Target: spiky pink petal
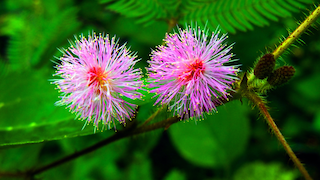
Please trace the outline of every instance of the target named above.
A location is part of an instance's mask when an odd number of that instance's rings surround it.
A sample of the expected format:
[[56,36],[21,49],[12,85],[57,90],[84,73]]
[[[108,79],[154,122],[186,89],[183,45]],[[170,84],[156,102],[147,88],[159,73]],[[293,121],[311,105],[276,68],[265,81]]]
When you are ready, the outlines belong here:
[[123,122],[133,116],[136,105],[125,101],[120,96],[124,96],[131,99],[140,98],[142,94],[135,92],[142,85],[141,76],[141,70],[137,69],[133,67],[137,61],[136,56],[129,51],[124,45],[120,46],[113,36],[110,41],[108,34],[105,36],[101,34],[98,36],[94,33],[87,38],[80,36],[80,40],[76,39],[75,43],[71,43],[71,48],[61,50],[64,55],[60,58],[61,64],[57,65],[57,71],[54,75],[63,78],[54,80],[54,82],[58,87],[62,93],[61,100],[55,103],[58,105],[66,105],[71,111],[76,113],[77,118],[91,122],[92,120],[96,127],[100,121],[109,126],[116,121]]
[[237,65],[232,65],[229,63],[236,60],[231,60],[232,54],[230,52],[233,46],[227,46],[223,44],[227,37],[226,35],[222,35],[219,39],[219,32],[212,34],[211,38],[208,38],[205,31],[201,31],[201,28],[195,29],[190,27],[184,30],[179,29],[179,33],[170,34],[165,37],[165,46],[159,46],[156,50],[152,51],[150,65],[147,69],[149,72],[151,92],[159,94],[155,104],[164,104],[169,105],[169,109],[174,111],[174,115],[179,115],[185,119],[192,117],[198,119],[202,117],[203,112],[209,113],[216,110],[217,100],[220,96],[227,98],[228,90],[231,90],[231,84],[237,79],[236,74],[239,70]]

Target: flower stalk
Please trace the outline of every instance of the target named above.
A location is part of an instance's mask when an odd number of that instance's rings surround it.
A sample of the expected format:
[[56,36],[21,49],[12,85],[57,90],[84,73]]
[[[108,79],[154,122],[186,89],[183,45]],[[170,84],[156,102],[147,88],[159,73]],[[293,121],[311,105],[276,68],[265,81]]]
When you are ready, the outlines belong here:
[[244,73],[239,85],[238,84],[237,90],[237,94],[239,94],[240,98],[244,97],[248,99],[254,105],[252,106],[257,107],[271,129],[273,133],[274,133],[278,140],[284,148],[287,153],[306,180],[312,180],[311,176],[309,174],[295,154],[287,142],[272,118],[268,111],[268,107],[266,106],[266,102],[263,97],[258,94],[255,90],[255,88],[252,88],[250,82],[248,85],[248,82],[247,73]]
[[312,180],[312,179],[308,172],[304,167],[301,162],[294,153],[282,134],[269,113],[266,105],[262,98],[255,93],[248,91],[245,95],[253,104],[259,108],[260,112],[263,116],[271,129],[273,133],[274,133],[278,140],[284,148],[287,153],[289,156],[306,180]]

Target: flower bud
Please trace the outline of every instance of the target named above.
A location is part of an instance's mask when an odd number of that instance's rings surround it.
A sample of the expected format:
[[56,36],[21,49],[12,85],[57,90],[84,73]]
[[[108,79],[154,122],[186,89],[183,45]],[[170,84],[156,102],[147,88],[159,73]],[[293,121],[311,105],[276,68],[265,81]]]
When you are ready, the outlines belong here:
[[269,76],[272,72],[275,66],[275,60],[273,54],[265,54],[264,56],[260,58],[260,59],[256,65],[254,69],[254,74],[257,78],[262,79],[264,79]]
[[283,84],[289,81],[293,76],[295,72],[295,68],[292,66],[282,66],[274,71],[268,78],[268,83],[273,86],[278,86]]

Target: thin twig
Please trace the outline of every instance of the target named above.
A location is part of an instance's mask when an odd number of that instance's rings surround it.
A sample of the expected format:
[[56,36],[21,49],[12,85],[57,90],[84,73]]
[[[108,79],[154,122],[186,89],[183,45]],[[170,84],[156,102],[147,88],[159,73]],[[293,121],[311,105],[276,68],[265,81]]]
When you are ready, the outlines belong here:
[[152,120],[163,110],[165,109],[161,107],[162,108],[158,108],[156,112],[153,113],[142,125],[142,126],[146,124],[147,124]]
[[118,132],[112,136],[93,145],[87,148],[80,151],[74,153],[56,161],[32,171],[28,172],[27,171],[28,176],[33,176],[37,174],[41,173],[47,170],[55,167],[72,160],[77,158],[83,155],[91,152],[109,144],[120,139],[130,136],[143,133],[157,129],[164,128],[181,120],[177,117],[172,117],[171,118],[149,125],[144,125],[133,129],[121,131]]
[[129,134],[124,132],[118,131],[120,132],[118,132],[110,137],[95,144],[87,148],[62,158],[49,164],[32,171],[28,173],[31,176],[33,176],[40,173],[52,168],[60,165],[64,163],[72,160],[83,155],[91,152],[98,149],[115,141],[125,137]]

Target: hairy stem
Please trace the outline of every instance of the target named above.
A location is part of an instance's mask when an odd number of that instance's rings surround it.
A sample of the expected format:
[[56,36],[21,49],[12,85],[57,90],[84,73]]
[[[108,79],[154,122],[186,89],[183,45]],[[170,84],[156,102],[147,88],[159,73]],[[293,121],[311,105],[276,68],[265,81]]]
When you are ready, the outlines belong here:
[[299,36],[307,30],[313,22],[315,22],[318,17],[319,17],[320,13],[320,6],[318,6],[303,22],[299,25],[297,29],[288,36],[285,41],[284,41],[271,53],[273,54],[275,59],[277,59],[292,43],[299,38]]
[[258,107],[261,113],[264,117],[272,131],[274,133],[278,140],[284,148],[287,153],[289,156],[306,180],[312,180],[311,176],[309,174],[300,161],[292,150],[291,148],[285,139],[269,113],[267,108],[264,102],[261,97],[255,94],[256,93],[250,93],[250,92],[245,94],[246,97]]

